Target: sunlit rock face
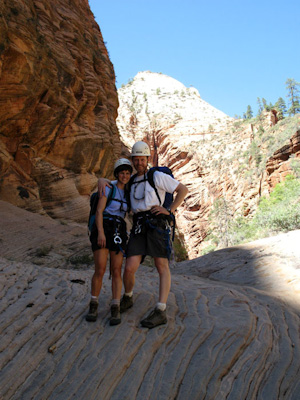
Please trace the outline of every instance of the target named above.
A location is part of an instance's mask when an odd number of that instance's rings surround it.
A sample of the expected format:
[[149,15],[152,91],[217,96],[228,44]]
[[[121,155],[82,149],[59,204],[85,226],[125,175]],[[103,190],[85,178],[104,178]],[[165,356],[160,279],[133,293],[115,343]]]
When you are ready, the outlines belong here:
[[190,257],[196,256],[200,250],[198,246],[205,237],[207,222],[207,213],[211,205],[211,187],[205,184],[205,178],[208,174],[208,163],[211,158],[219,156],[212,154],[211,145],[207,150],[207,144],[211,142],[230,125],[232,119],[206,102],[202,100],[198,91],[192,87],[188,88],[178,81],[166,75],[146,71],[139,72],[135,78],[125,86],[118,90],[120,106],[118,112],[117,124],[122,140],[130,149],[134,142],[138,140],[146,140],[151,147],[153,165],[166,165],[171,168],[176,178],[188,186],[190,191],[189,195],[177,216],[177,225],[184,238],[185,246]]
[[288,144],[277,150],[269,159],[266,166],[266,170],[268,175],[268,184],[272,189],[276,184],[285,180],[286,176],[293,173],[293,158],[300,160],[300,130],[298,130],[290,139]]
[[[195,88],[186,88],[183,84],[172,78],[165,75],[147,71],[138,73],[132,81],[118,90],[120,106],[118,112],[117,123],[122,140],[129,149],[136,140],[145,140],[150,144],[153,164],[166,165],[171,168],[176,178],[189,188],[188,196],[177,214],[177,225],[190,258],[200,256],[204,246],[203,241],[207,237],[210,227],[210,215],[216,200],[222,199],[224,211],[222,218],[225,224],[227,219],[239,215],[251,217],[256,209],[260,196],[269,194],[272,188],[271,179],[268,172],[261,166],[259,156],[267,157],[268,152],[259,138],[263,130],[266,136],[276,136],[275,127],[278,121],[275,111],[263,112],[259,121],[249,123],[245,121],[232,119],[203,100]],[[273,168],[277,170],[282,161],[278,162]]]
[[47,212],[49,216],[85,220],[89,208],[88,197],[96,182],[96,174],[107,175],[111,173],[114,160],[121,152],[121,146],[115,121],[117,114],[118,100],[115,85],[115,75],[98,26],[95,21],[87,0],[57,0],[53,1],[39,0],[23,0],[15,1],[3,0],[0,5],[0,106],[0,198],[25,209],[43,213]]

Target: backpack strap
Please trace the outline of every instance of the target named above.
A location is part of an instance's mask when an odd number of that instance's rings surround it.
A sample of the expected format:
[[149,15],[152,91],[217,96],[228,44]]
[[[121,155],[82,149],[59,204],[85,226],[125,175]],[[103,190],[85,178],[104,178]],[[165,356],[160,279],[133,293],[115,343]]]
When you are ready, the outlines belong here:
[[128,183],[127,184],[129,196],[130,198],[130,194],[131,188],[135,178],[136,178],[137,174],[133,174],[135,175],[132,175]]
[[151,167],[147,173],[147,179],[152,188],[154,189],[160,204],[161,206],[162,204],[162,203],[156,187],[154,183],[154,172],[158,171],[159,169],[159,167]]
[[[146,178],[144,181],[148,181],[151,187],[154,189],[160,204],[161,205],[162,203],[156,187],[154,183],[154,177],[153,179],[154,172],[159,170],[159,167],[153,167],[148,170]],[[132,175],[128,183],[128,187],[129,197],[132,185],[137,175],[138,174],[133,174],[135,175]],[[140,181],[138,182],[144,182],[142,181],[144,180]]]
[[106,207],[108,207],[113,199],[114,199],[116,191],[116,186],[112,184],[111,183],[112,188],[111,186],[107,199]]

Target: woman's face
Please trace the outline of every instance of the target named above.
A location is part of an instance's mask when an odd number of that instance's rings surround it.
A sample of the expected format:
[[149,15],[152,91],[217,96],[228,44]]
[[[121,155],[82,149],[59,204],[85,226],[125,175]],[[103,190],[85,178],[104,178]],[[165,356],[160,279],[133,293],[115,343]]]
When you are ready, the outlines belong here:
[[131,175],[130,171],[128,170],[123,170],[119,172],[118,171],[117,177],[118,181],[123,184],[127,184],[129,182]]

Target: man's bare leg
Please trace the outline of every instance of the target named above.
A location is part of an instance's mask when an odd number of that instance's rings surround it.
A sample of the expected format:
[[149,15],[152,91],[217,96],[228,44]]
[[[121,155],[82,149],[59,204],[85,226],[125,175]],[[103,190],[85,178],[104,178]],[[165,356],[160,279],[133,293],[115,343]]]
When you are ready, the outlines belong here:
[[133,289],[135,282],[135,274],[141,262],[142,256],[140,255],[133,255],[135,256],[131,256],[126,259],[125,268],[123,276],[123,280],[124,284],[125,292],[121,300],[120,307],[121,313],[125,311],[133,306],[133,302],[132,295]]
[[156,268],[157,268],[159,275],[160,282],[159,287],[159,303],[162,303],[166,305],[171,286],[171,275],[169,267],[169,263],[167,258],[154,258]]

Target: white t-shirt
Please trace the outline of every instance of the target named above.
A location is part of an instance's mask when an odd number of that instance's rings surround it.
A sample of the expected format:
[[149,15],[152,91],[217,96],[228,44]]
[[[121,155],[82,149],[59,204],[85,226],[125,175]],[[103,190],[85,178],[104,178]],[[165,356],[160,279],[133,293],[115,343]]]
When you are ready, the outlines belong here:
[[[106,212],[112,215],[120,216],[120,217],[124,218],[127,210],[127,205],[124,190],[121,189],[117,187],[116,188],[115,194],[113,198],[115,199],[122,200],[122,203],[119,201],[112,200],[108,206],[105,209]],[[110,190],[112,190],[108,187],[106,187],[105,190],[105,196],[108,198]]]
[[160,204],[154,188],[152,188],[148,181],[144,181],[144,175],[140,176],[137,176],[132,184],[130,192],[131,208],[134,213],[146,211],[150,210],[152,206],[158,205],[162,205],[164,202],[166,192],[173,193],[179,184],[179,181],[173,178],[169,175],[159,171],[155,171],[153,177],[154,183],[159,195],[161,200],[161,204]]

